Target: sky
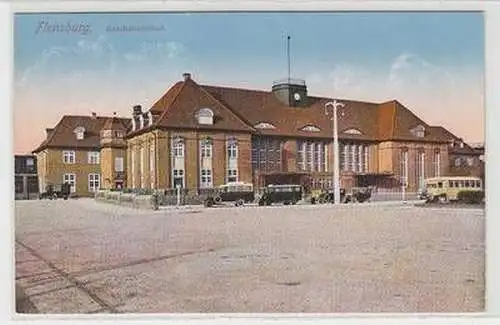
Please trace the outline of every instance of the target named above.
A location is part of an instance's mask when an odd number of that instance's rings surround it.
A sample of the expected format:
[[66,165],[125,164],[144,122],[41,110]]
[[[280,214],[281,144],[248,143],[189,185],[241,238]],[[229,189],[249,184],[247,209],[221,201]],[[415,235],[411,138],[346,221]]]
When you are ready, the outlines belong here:
[[273,80],[287,77],[286,35],[290,35],[291,76],[306,80],[309,95],[374,102],[397,99],[430,125],[441,125],[468,142],[484,142],[484,14],[477,12],[401,12],[217,13],[98,13],[16,14],[14,23],[14,151],[19,154],[31,152],[45,139],[45,128],[52,128],[64,114],[87,115],[96,114],[130,116],[134,104],[148,108],[188,71],[197,83],[270,90]]

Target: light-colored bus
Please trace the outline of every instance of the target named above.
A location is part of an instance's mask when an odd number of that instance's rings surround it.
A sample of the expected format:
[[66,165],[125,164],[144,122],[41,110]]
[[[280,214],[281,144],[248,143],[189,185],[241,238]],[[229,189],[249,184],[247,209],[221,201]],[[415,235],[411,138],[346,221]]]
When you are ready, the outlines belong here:
[[425,190],[427,198],[431,201],[438,200],[442,202],[457,200],[457,196],[460,191],[483,191],[483,185],[481,179],[477,177],[465,176],[451,176],[449,177],[439,177],[429,178],[425,180]]

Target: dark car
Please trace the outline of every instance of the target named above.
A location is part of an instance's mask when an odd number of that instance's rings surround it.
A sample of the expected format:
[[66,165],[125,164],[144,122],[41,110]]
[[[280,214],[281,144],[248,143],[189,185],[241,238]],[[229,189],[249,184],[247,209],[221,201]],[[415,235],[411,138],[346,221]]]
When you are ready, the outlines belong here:
[[295,204],[302,199],[303,190],[301,185],[290,184],[286,185],[269,185],[265,188],[263,193],[259,199],[258,204],[262,206],[263,205],[270,205],[274,203]]
[[353,188],[351,191],[350,199],[354,202],[358,202],[362,203],[371,199],[372,192],[372,188],[370,187],[360,187],[358,188]]
[[235,206],[240,206],[246,203],[253,202],[255,198],[254,192],[252,184],[237,182],[222,185],[216,188],[214,192],[208,195],[203,204],[207,207],[211,207],[216,204],[227,202],[231,202],[235,204]]
[[39,197],[41,199],[47,199],[54,200],[52,199],[62,198],[66,201],[70,195],[71,187],[69,183],[62,183],[64,184],[48,185],[47,184],[46,191],[46,192],[41,193]]

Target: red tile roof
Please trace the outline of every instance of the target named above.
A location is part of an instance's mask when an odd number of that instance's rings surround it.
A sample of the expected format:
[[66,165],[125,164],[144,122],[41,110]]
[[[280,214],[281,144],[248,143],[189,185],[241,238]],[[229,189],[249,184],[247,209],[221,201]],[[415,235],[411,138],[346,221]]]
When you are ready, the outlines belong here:
[[[67,115],[62,117],[62,118],[39,147],[34,150],[33,153],[38,152],[47,148],[60,148],[85,149],[100,148],[100,132],[106,123],[112,123],[113,127],[121,127],[125,128],[130,123],[130,119],[123,118],[99,116],[95,117],[89,116],[81,116]],[[83,140],[78,140],[74,131],[78,127],[83,127],[85,131]]]

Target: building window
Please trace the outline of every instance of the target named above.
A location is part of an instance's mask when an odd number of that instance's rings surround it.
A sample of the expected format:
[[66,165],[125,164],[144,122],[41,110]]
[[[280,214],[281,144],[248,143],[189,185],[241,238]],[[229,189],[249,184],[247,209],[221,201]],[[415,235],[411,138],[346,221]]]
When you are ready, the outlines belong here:
[[208,125],[212,125],[213,124],[213,120],[214,114],[212,110],[208,108],[203,108],[199,110],[197,114],[198,124]]
[[237,182],[238,180],[238,174],[237,169],[228,169],[228,178],[227,176],[228,182]]
[[185,147],[184,146],[184,142],[182,138],[175,138],[173,144],[173,156],[177,158],[185,157],[184,156],[184,151]]
[[140,162],[140,168],[139,168],[141,176],[140,174],[140,177],[141,182],[140,184],[140,188],[143,188],[145,185],[145,177],[146,165],[145,152],[144,147],[141,147],[140,150],[140,158],[139,164]]
[[298,141],[297,146],[297,163],[298,169],[303,171],[320,172],[325,172],[327,167],[326,159],[326,154],[325,145],[323,142],[303,141]]
[[468,157],[467,160],[467,164],[470,168],[471,167],[474,165],[474,159],[472,157]]
[[425,154],[424,152],[419,150],[417,153],[416,170],[416,180],[419,187],[419,188],[423,188],[424,186],[425,172]]
[[84,139],[85,129],[84,127],[79,126],[74,129],[74,132],[76,136],[77,140],[82,140]]
[[24,192],[24,181],[23,176],[15,176],[15,193],[19,194]]
[[150,146],[150,152],[149,156],[150,160],[149,162],[150,170],[150,178],[151,188],[155,188],[155,176],[156,172],[155,167],[156,167],[155,160],[155,147],[152,143]]
[[227,145],[227,153],[228,159],[237,159],[238,157],[238,145],[236,141],[230,141]]
[[464,164],[463,163],[462,157],[457,157],[454,162],[455,163],[455,167],[460,167]]
[[349,146],[350,145],[345,144],[341,143],[343,144],[339,144],[339,165],[341,170],[346,171],[347,171],[349,167],[348,164]]
[[413,136],[421,138],[425,136],[425,127],[421,125],[418,125],[418,126],[414,128],[411,130],[410,131]]
[[364,146],[363,149],[363,172],[368,173],[368,160],[369,154],[368,150],[369,150],[368,146]]
[[98,174],[89,174],[88,177],[88,188],[89,192],[96,192],[100,187],[100,175]]
[[275,129],[277,128],[273,125],[269,123],[265,122],[261,122],[259,123],[255,125],[254,124],[254,128],[261,129]]
[[184,170],[180,169],[174,169],[173,172],[173,187],[175,188],[180,187],[184,187]]
[[88,159],[88,163],[91,164],[99,164],[100,160],[100,153],[97,151],[91,151],[87,153]]
[[200,143],[200,156],[203,158],[211,158],[212,156],[213,147],[211,139],[205,139],[207,140],[202,140]]
[[438,150],[434,152],[434,176],[436,177],[440,177],[440,151]]
[[70,185],[70,189],[71,193],[77,192],[76,191],[76,174],[69,173],[63,175],[63,183],[69,183]]
[[135,149],[132,147],[131,146],[130,152],[131,152],[130,156],[131,164],[130,162],[131,176],[131,182],[132,188],[136,188],[136,180],[135,173],[136,169],[135,162],[135,155],[136,157]]
[[402,149],[400,155],[400,168],[401,186],[406,187],[408,186],[408,152],[406,149]]
[[212,171],[209,169],[202,169],[201,172],[201,187],[204,188],[209,188],[213,187],[212,176]]
[[124,170],[124,158],[122,157],[115,157],[115,164],[114,166],[115,172],[123,172]]
[[66,164],[74,164],[75,162],[75,151],[63,151],[63,162]]
[[252,137],[252,166],[254,170],[257,169],[263,171],[277,171],[281,170],[282,159],[281,152],[281,140],[269,137]]

